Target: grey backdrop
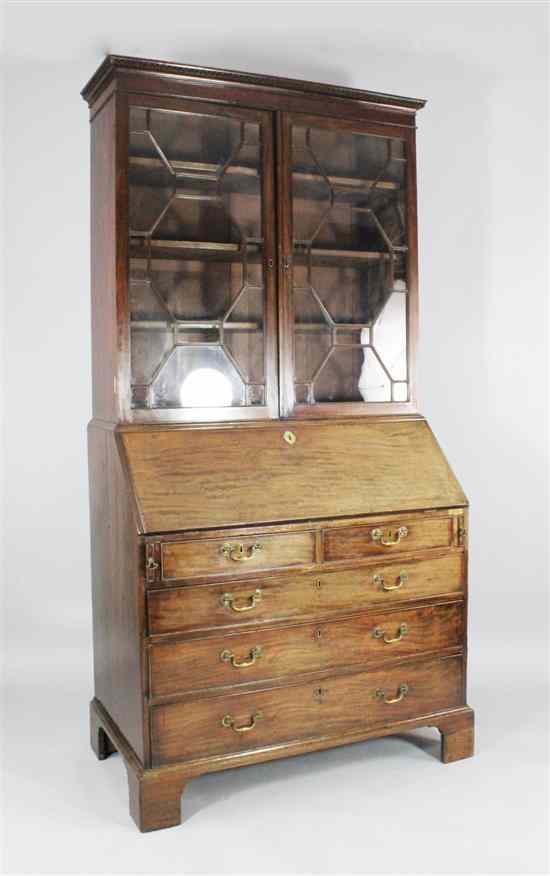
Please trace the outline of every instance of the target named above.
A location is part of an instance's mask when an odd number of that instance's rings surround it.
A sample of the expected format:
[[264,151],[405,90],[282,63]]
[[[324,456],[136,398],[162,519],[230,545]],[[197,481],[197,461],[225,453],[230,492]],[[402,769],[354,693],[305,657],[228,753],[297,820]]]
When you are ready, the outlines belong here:
[[[187,3],[8,3],[4,10],[6,337],[5,599],[3,612],[8,650],[5,693],[8,872],[22,873],[255,873],[541,873],[547,868],[544,826],[547,815],[548,437],[548,11],[547,4]],[[87,746],[87,703],[92,693],[90,590],[85,429],[90,413],[89,258],[89,150],[87,109],[78,92],[107,51],[299,77],[429,98],[418,120],[421,292],[420,403],[471,500],[471,646],[469,702],[478,712],[477,757],[445,768],[434,758],[436,731],[417,732],[410,740],[390,739],[204,778],[191,784],[182,806],[188,823],[175,830],[140,837],[127,816],[125,773],[118,757],[96,764]]]

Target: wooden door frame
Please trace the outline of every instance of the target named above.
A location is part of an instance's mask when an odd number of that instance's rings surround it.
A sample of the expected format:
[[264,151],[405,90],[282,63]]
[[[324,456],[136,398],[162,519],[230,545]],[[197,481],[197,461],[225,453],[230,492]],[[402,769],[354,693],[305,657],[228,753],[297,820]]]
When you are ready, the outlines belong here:
[[[207,101],[177,97],[118,92],[117,157],[117,179],[118,277],[119,367],[118,388],[122,421],[130,423],[158,423],[181,422],[200,423],[275,419],[279,417],[279,400],[277,354],[277,292],[275,278],[276,247],[274,157],[274,128],[273,113],[268,110],[232,105],[223,102]],[[132,107],[142,107],[170,112],[183,112],[232,118],[258,123],[260,130],[262,181],[263,272],[265,289],[264,316],[265,404],[255,406],[214,407],[202,408],[134,409],[131,405],[130,316],[129,301],[129,183],[128,174],[129,112]]]

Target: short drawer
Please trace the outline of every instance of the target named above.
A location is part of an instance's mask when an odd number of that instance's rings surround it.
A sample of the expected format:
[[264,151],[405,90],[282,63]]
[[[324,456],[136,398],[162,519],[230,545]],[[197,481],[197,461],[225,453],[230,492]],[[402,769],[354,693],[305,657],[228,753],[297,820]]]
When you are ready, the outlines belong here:
[[323,539],[325,560],[333,561],[364,557],[379,554],[392,554],[408,551],[448,547],[452,544],[452,517],[416,518],[405,517],[389,524],[385,522],[376,522],[366,525],[343,527],[325,530]]
[[449,603],[414,609],[367,613],[343,620],[275,629],[263,629],[226,636],[214,636],[174,643],[159,643],[149,646],[150,690],[153,697],[172,695],[215,686],[227,686],[296,675],[301,673],[321,671],[366,664],[371,661],[399,658],[437,651],[460,645],[463,637],[463,603]]
[[246,626],[294,619],[321,618],[340,613],[359,611],[373,605],[387,605],[399,602],[462,592],[464,553],[451,552],[446,555],[422,560],[381,564],[343,571],[291,576],[285,578],[269,577],[243,582],[219,583],[148,591],[148,631],[152,635],[195,630]]
[[245,572],[253,572],[258,570],[273,569],[312,564],[315,559],[315,541],[313,532],[298,532],[263,535],[256,535],[175,542],[166,542],[161,545],[162,578],[166,581],[213,576],[241,576]]
[[403,663],[389,668],[308,682],[254,693],[240,693],[198,700],[154,706],[151,710],[152,754],[154,767],[172,762],[240,752],[291,741],[341,734],[353,730],[374,728],[417,716],[425,716],[463,705],[463,664],[461,656]]

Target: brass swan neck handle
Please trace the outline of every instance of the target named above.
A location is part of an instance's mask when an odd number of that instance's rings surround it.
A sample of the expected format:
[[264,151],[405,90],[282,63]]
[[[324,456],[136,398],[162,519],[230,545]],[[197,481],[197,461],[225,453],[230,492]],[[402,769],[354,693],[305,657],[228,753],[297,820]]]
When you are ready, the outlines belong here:
[[382,638],[385,644],[392,644],[401,641],[404,636],[408,633],[408,627],[406,623],[402,622],[399,626],[397,632],[397,636],[392,638],[388,638],[385,631],[382,627],[378,626],[374,628],[373,633],[374,638]]
[[247,549],[243,543],[226,543],[222,546],[221,551],[226,558],[236,562],[246,562],[252,559],[257,553],[263,549],[263,545],[257,541]]
[[386,698],[386,694],[384,690],[380,688],[375,691],[375,698],[380,699],[386,704],[393,704],[402,701],[409,692],[409,685],[406,683],[401,683],[398,689],[398,695],[393,698]]
[[250,611],[256,607],[261,602],[262,596],[262,590],[258,587],[248,598],[243,604],[237,603],[237,598],[229,593],[224,593],[220,600],[221,605],[235,612],[245,612]]
[[395,536],[392,536],[392,530],[390,527],[387,531],[387,537],[384,536],[384,530],[380,528],[373,529],[371,534],[373,541],[378,542],[385,546],[391,546],[399,544],[403,538],[407,536],[409,532],[408,528],[405,526],[400,526],[395,531]]
[[235,719],[229,714],[227,714],[223,717],[221,722],[224,727],[232,729],[234,732],[239,733],[247,732],[254,729],[256,726],[257,721],[263,718],[263,713],[259,711],[252,716],[249,724],[237,726],[235,723]]

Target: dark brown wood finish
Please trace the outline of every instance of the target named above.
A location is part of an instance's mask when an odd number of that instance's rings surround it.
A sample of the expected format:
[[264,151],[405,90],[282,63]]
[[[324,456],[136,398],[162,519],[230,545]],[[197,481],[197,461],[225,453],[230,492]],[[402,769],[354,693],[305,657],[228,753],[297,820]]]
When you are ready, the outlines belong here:
[[163,643],[152,645],[149,652],[150,678],[150,694],[152,699],[182,694],[194,690],[239,685],[288,677],[298,674],[338,669],[427,653],[435,653],[460,645],[463,637],[463,618],[462,603],[431,604],[419,609],[395,609],[390,612],[372,612],[349,619],[266,630],[214,636],[175,643]]
[[404,551],[450,547],[453,541],[452,518],[445,516],[425,518],[410,518],[405,515],[392,521],[390,525],[383,521],[372,520],[368,526],[352,526],[325,530],[323,541],[324,558],[328,561],[347,560],[375,554],[393,556]]
[[[212,428],[207,431],[187,429],[122,430],[122,439],[145,532],[156,532],[255,523],[266,521],[305,519],[466,505],[466,499],[425,420],[411,418],[399,420],[384,418],[374,421],[264,423],[239,429]],[[284,436],[289,430],[296,438],[290,446]]]
[[[379,724],[372,729],[364,727],[352,728],[337,734],[326,734],[314,739],[294,740],[288,743],[272,744],[268,748],[199,758],[182,763],[166,765],[158,768],[144,769],[119,728],[114,723],[98,701],[94,698],[90,705],[91,727],[103,730],[110,742],[110,749],[118,751],[123,759],[129,776],[130,812],[140,830],[145,832],[181,824],[180,798],[187,782],[192,778],[209,773],[330,748],[394,734],[403,734],[420,727],[433,726],[440,730],[442,758],[449,753],[446,749],[446,736],[454,748],[455,760],[473,755],[473,711],[466,706],[430,714],[424,714],[408,719],[396,719],[385,725]],[[148,781],[151,791],[147,800],[154,802],[155,786],[158,805],[146,806],[144,797],[136,792],[139,782]],[[464,733],[469,736],[470,746],[455,744],[464,738]]]
[[[466,706],[467,500],[424,418],[414,411],[418,311],[415,116],[425,101],[316,83],[110,55],[82,91],[90,106],[92,140],[92,315],[93,415],[89,430],[95,693],[90,712],[91,746],[100,761],[118,750],[128,772],[131,815],[142,832],[180,824],[180,794],[193,776],[427,726],[440,729],[444,763],[473,754],[473,712]],[[130,180],[153,168],[153,179],[167,162],[145,150],[129,153],[129,114],[132,107],[259,124],[261,129],[261,152],[266,404],[236,407],[132,408],[132,339],[129,288],[131,255],[140,270],[146,262],[135,239],[129,244]],[[294,393],[294,303],[290,280],[292,249],[291,131],[297,121],[334,134],[357,132],[406,143],[407,331],[409,402],[338,402],[297,405]],[[215,186],[216,169],[204,131],[205,158],[171,153],[173,185],[198,191],[201,178]],[[155,240],[155,253],[165,270],[175,271],[175,249],[192,245],[173,236]],[[231,167],[232,191],[243,197],[236,178],[257,173],[258,164]],[[207,252],[218,245],[220,261],[234,244],[217,244],[215,236],[192,238]],[[306,169],[294,169],[301,190],[313,181]],[[329,246],[326,260],[339,257]]]
[[159,89],[160,77],[165,77],[165,84],[175,87],[178,79],[183,81],[183,87],[187,89],[194,80],[206,80],[210,83],[221,82],[224,92],[231,83],[261,89],[262,98],[269,89],[282,93],[297,93],[302,102],[308,94],[319,95],[325,102],[331,98],[341,98],[384,107],[395,107],[401,111],[415,112],[425,105],[424,100],[346,87],[273,76],[259,75],[253,73],[187,65],[181,63],[109,54],[82,90],[82,97],[91,105],[98,99],[102,92],[110,83],[114,75],[124,71],[132,71],[139,76],[145,85],[151,85],[151,80]]
[[92,334],[92,398],[94,414],[101,419],[115,421],[119,418],[116,388],[119,349],[118,344],[119,320],[117,310],[118,303],[117,282],[117,253],[116,214],[117,176],[116,137],[118,117],[116,99],[111,95],[91,120],[91,252]]
[[373,605],[388,606],[424,599],[462,593],[464,556],[462,551],[424,559],[405,557],[396,562],[349,568],[343,571],[319,571],[314,574],[290,574],[286,577],[268,577],[236,582],[151,590],[148,594],[148,629],[151,636],[223,628],[254,626],[293,620],[319,619],[361,611]]
[[[192,710],[185,702],[155,706],[152,710],[152,745],[154,765],[190,760],[198,756],[212,755],[251,750],[275,743],[342,732],[362,726],[367,728],[413,717],[417,714],[429,714],[462,706],[462,661],[460,657],[443,658],[344,676],[326,678],[319,682],[298,683],[267,691],[239,693],[194,701]],[[408,686],[405,694],[401,685]]]
[[120,460],[113,430],[93,425],[88,431],[90,509],[92,540],[91,544],[94,647],[94,680],[96,696],[114,719],[124,730],[126,737],[142,761],[146,763],[148,755],[148,736],[143,725],[145,668],[143,646],[145,611],[142,557],[134,508]]

